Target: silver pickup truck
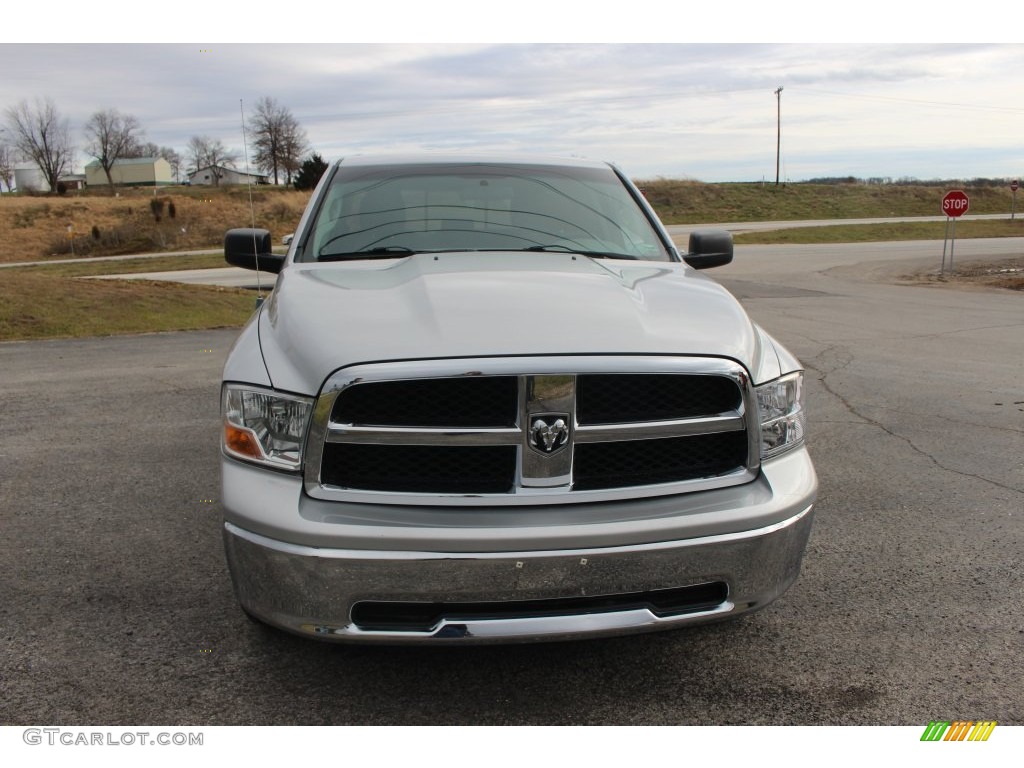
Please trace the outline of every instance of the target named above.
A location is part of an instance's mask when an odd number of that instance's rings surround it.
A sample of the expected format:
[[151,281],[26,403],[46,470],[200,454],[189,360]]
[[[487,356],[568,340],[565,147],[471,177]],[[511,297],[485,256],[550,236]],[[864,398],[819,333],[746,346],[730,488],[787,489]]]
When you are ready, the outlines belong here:
[[224,542],[236,595],[248,615],[294,633],[323,640],[398,643],[458,643],[552,640],[661,630],[732,617],[768,605],[796,579],[810,527],[818,482],[804,444],[803,374],[798,360],[749,319],[733,296],[698,271],[731,262],[734,244],[726,232],[695,232],[685,253],[678,251],[639,190],[615,166],[576,159],[439,156],[347,158],[334,164],[321,179],[284,256],[274,255],[266,229],[230,230],[224,241],[228,263],[278,273],[273,293],[244,327],[226,363],[222,389]]

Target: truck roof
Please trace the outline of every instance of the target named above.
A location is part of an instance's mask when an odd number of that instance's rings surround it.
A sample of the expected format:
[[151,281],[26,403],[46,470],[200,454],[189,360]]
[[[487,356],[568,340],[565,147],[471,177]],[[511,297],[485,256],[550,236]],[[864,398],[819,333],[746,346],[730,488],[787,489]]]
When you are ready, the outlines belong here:
[[543,165],[561,167],[587,167],[591,168],[608,167],[608,163],[578,156],[562,156],[511,152],[505,153],[490,152],[486,153],[474,152],[433,152],[426,151],[406,153],[356,154],[347,156],[336,161],[336,165],[357,166],[440,164],[486,164]]

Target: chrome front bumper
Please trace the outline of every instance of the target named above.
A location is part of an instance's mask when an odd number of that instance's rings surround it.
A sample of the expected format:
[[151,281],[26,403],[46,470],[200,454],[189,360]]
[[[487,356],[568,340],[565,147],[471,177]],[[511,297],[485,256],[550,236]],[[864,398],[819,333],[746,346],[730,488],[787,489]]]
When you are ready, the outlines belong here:
[[[812,521],[815,483],[812,473],[802,484],[813,491],[801,499],[784,493],[775,497],[776,511],[798,502],[796,513],[771,524],[749,530],[652,543],[573,549],[489,552],[341,549],[284,543],[227,521],[224,527],[225,549],[238,599],[245,610],[263,621],[298,634],[327,640],[384,643],[472,643],[554,640],[645,632],[722,619],[761,608],[783,593],[797,577]],[[501,617],[444,617],[427,630],[366,629],[353,620],[353,608],[362,602],[458,603],[559,599],[646,592],[723,581],[728,591],[720,604],[665,617],[643,607],[552,615]]]

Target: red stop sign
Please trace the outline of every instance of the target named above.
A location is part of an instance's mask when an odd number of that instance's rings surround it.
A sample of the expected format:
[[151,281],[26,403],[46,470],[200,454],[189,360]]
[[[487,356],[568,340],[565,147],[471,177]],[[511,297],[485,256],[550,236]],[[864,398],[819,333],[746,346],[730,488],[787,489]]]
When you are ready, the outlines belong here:
[[1016,192],[1019,188],[1019,181],[1015,180],[1011,182],[1010,187],[1011,191]]
[[943,212],[946,216],[955,218],[961,216],[966,213],[969,207],[969,197],[961,190],[951,190],[943,197],[941,206]]

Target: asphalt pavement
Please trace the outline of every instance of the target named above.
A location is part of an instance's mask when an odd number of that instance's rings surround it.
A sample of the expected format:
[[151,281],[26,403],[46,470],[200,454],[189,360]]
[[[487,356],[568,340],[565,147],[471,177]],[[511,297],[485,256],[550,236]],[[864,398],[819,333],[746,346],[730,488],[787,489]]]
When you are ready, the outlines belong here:
[[[894,243],[880,251],[870,246],[740,246],[735,264],[711,272],[739,296],[754,317],[802,359],[808,370],[809,443],[822,488],[802,575],[788,593],[763,611],[733,622],[628,638],[506,647],[426,649],[335,646],[293,637],[251,623],[236,606],[221,549],[218,459],[220,367],[237,332],[226,330],[0,344],[0,563],[0,724],[701,724],[925,724],[934,719],[997,720],[1001,725],[1024,724],[1024,338],[1024,296],[1013,292],[894,284],[901,273],[925,266],[919,253]],[[978,258],[1024,252],[1019,241],[972,241]]]

